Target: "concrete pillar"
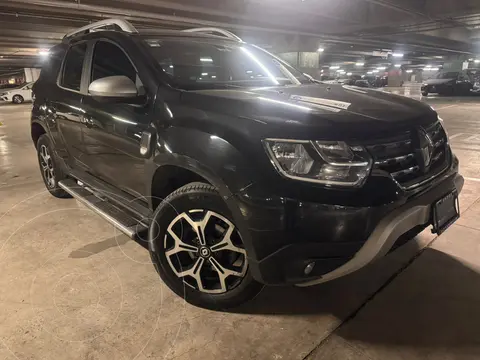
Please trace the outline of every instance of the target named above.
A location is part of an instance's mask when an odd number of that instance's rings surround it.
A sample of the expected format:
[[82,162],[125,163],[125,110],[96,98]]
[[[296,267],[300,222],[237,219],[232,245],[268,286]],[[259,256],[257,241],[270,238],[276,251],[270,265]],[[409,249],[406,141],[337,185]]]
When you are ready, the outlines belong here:
[[320,54],[317,52],[290,52],[278,54],[279,57],[300,70],[305,73],[309,74],[315,78],[319,78],[320,74],[319,63]]
[[443,66],[443,70],[454,71],[461,71],[463,68],[464,60],[457,60],[453,61],[446,61]]
[[25,76],[25,80],[27,83],[36,81],[39,77],[41,69],[35,68],[24,68]]

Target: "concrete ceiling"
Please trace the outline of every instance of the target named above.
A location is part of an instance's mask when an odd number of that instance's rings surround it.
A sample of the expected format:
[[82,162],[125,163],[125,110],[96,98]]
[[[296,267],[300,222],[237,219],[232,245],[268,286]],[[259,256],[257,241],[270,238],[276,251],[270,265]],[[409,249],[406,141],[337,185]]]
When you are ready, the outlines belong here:
[[48,48],[60,41],[64,34],[73,28],[79,27],[94,21],[110,17],[126,18],[139,28],[163,27],[170,28],[185,28],[199,26],[215,26],[230,29],[248,41],[270,46],[273,51],[315,51],[318,46],[325,47],[325,58],[338,59],[365,56],[374,50],[389,49],[410,53],[412,57],[448,55],[460,55],[471,56],[480,52],[475,46],[480,39],[480,0],[235,0],[208,0],[201,3],[197,0],[2,0],[0,4],[0,74],[26,66],[41,66],[41,57],[38,53],[40,49]]

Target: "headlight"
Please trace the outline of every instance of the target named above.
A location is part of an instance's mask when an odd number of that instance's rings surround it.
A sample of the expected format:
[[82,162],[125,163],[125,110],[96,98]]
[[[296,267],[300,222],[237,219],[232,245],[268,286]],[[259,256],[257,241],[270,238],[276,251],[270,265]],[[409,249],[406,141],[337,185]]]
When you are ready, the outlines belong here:
[[445,127],[444,121],[441,117],[437,115],[438,120],[440,123],[440,124],[444,131],[447,139],[447,142],[449,142],[449,136],[447,131]]
[[358,187],[362,185],[367,177],[371,168],[372,163],[372,159],[363,147],[359,146],[350,146],[343,142],[314,141],[316,142],[278,139],[266,139],[263,143],[272,162],[278,171],[284,176],[289,178],[328,185]]

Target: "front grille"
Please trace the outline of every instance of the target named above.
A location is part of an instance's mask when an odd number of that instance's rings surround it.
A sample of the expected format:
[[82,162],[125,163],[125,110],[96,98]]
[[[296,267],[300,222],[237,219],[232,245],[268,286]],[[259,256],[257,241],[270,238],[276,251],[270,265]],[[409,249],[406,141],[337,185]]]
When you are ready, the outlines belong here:
[[410,188],[420,184],[434,177],[444,171],[448,165],[448,147],[446,135],[440,123],[438,122],[425,129],[433,144],[430,165],[425,167],[419,156],[418,151],[419,146],[415,140],[417,135],[414,131],[407,132],[398,137],[382,140],[380,144],[372,144],[365,146],[373,157],[374,161],[374,170],[379,170],[387,172],[404,188]]

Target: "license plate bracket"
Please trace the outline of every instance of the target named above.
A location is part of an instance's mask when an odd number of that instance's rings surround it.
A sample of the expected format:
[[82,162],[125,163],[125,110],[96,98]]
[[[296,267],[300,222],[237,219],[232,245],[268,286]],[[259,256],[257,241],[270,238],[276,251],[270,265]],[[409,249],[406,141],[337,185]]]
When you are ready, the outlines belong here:
[[458,195],[457,191],[453,191],[448,194],[437,201],[432,205],[432,211],[433,217],[432,222],[433,228],[432,232],[439,235],[442,233],[456,221],[460,217]]

